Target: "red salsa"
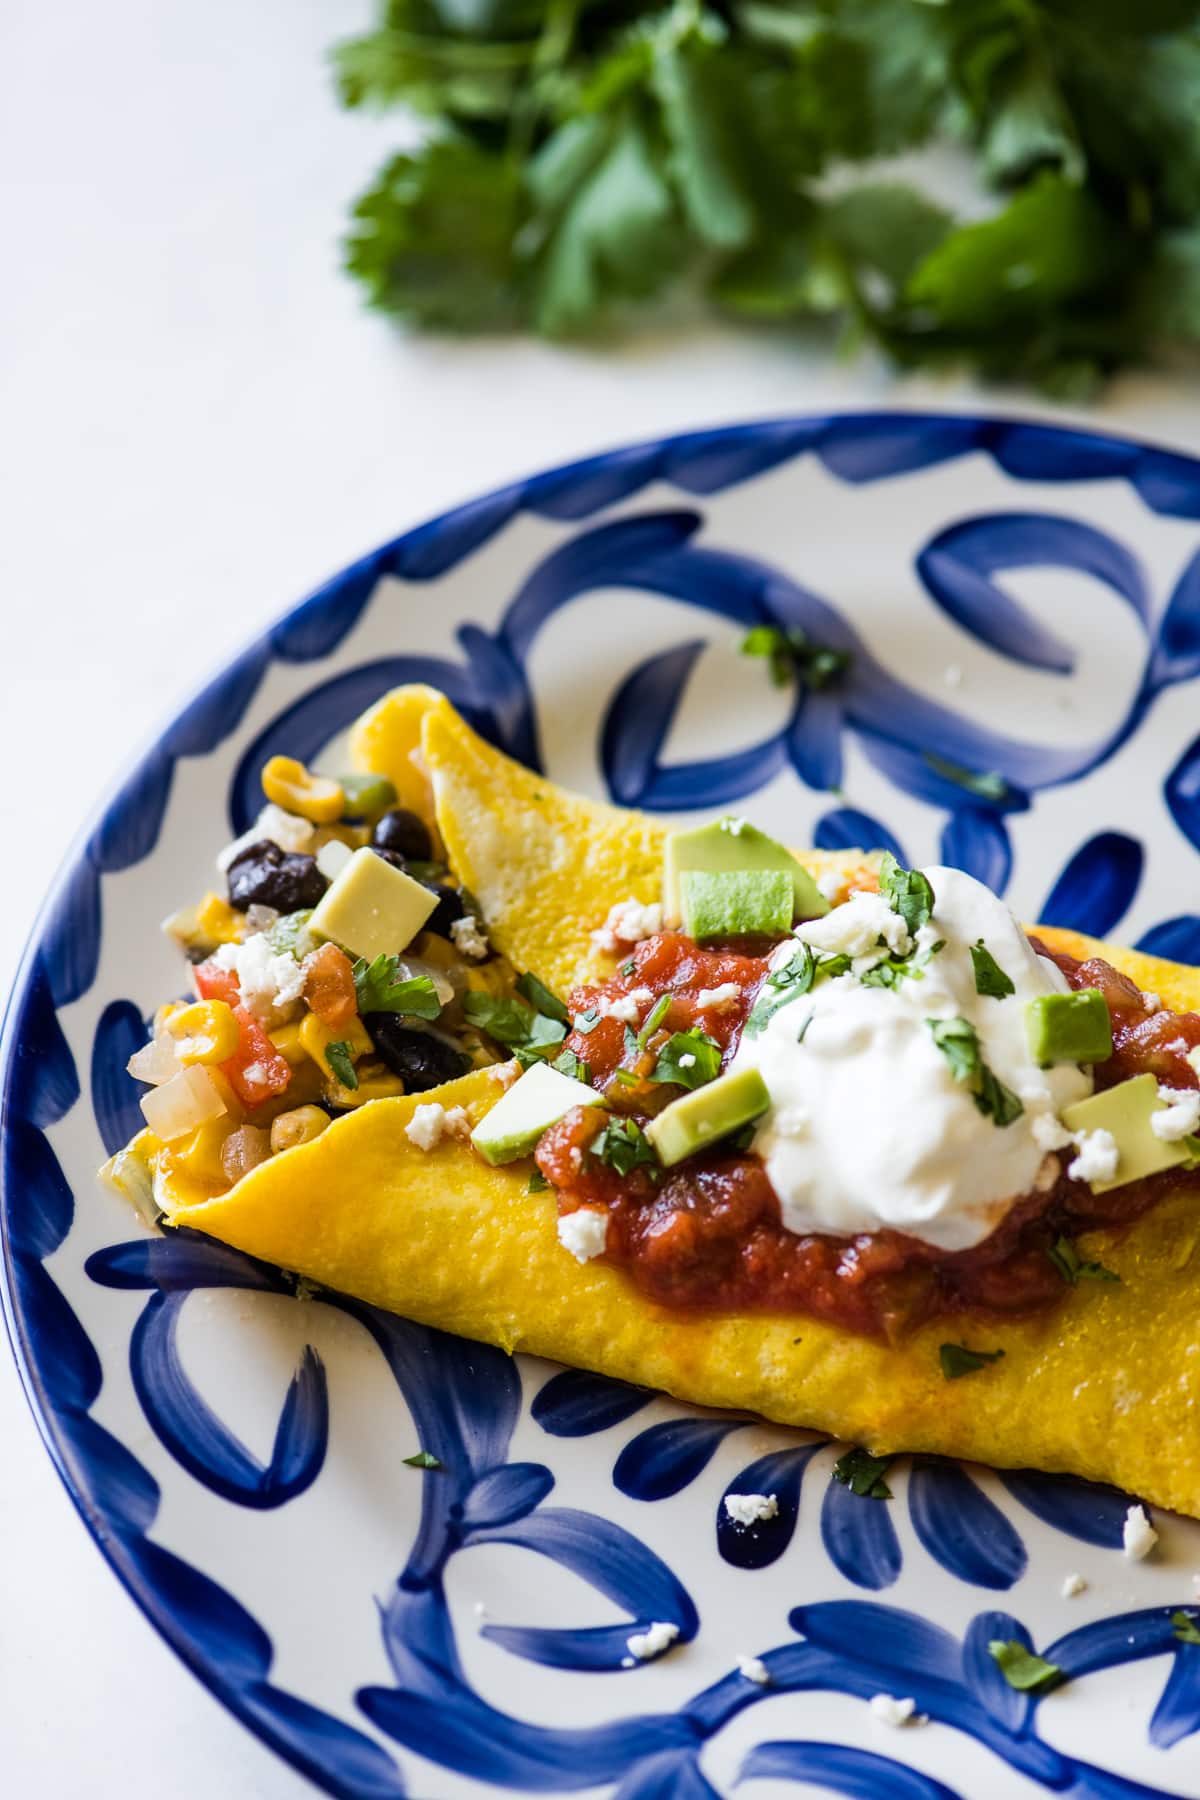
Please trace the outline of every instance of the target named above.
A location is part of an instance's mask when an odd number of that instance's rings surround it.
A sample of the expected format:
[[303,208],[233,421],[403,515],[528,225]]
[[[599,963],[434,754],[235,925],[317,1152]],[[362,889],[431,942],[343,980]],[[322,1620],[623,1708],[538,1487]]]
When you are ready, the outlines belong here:
[[[679,933],[664,933],[637,946],[608,983],[574,991],[571,1016],[594,1025],[570,1033],[567,1045],[586,1062],[610,1112],[578,1107],[542,1137],[537,1165],[559,1194],[560,1211],[603,1205],[610,1216],[605,1254],[651,1298],[669,1307],[714,1310],[758,1309],[809,1314],[864,1334],[894,1338],[934,1315],[962,1310],[997,1315],[1028,1314],[1061,1298],[1065,1280],[1049,1254],[1059,1237],[1130,1222],[1181,1184],[1200,1189],[1200,1176],[1174,1171],[1099,1194],[1061,1171],[1052,1188],[1018,1199],[996,1231],[972,1250],[950,1254],[891,1229],[848,1237],[791,1233],[781,1223],[778,1201],[761,1161],[738,1148],[716,1147],[660,1174],[638,1165],[623,1175],[589,1151],[612,1112],[644,1121],[680,1094],[679,1086],[649,1080],[657,1052],[671,1034],[698,1026],[717,1042],[727,1063],[766,971],[768,952],[759,944],[704,950]],[[1059,965],[1071,986],[1101,988],[1112,1015],[1114,1055],[1095,1071],[1099,1087],[1148,1071],[1172,1087],[1199,1085],[1186,1053],[1200,1043],[1200,1015],[1164,1011],[1103,959],[1075,960],[1033,940],[1036,949]],[[670,1003],[643,1047],[630,1026],[606,1009],[634,995],[638,1018],[646,1018],[653,998],[670,993]]]

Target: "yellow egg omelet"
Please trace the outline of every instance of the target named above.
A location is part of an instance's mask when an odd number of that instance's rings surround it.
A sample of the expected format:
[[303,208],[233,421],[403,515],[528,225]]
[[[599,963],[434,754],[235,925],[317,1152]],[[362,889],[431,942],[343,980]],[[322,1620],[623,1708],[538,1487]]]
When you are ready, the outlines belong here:
[[[1095,1232],[1080,1240],[1081,1255],[1101,1260],[1122,1279],[1066,1287],[1060,1306],[1004,1324],[963,1316],[931,1323],[895,1347],[801,1316],[685,1314],[654,1305],[614,1266],[576,1262],[557,1241],[553,1192],[528,1192],[532,1160],[490,1168],[460,1139],[421,1150],[405,1133],[417,1105],[437,1101],[480,1119],[505,1091],[493,1072],[479,1069],[430,1093],[371,1102],[338,1119],[314,1141],[270,1158],[217,1198],[168,1189],[160,1197],[170,1220],[428,1325],[667,1391],[687,1402],[752,1412],[887,1451],[925,1451],[1107,1480],[1169,1508],[1200,1516],[1200,1216],[1193,1200],[1177,1194],[1123,1232]],[[615,902],[658,898],[664,831],[653,820],[569,795],[489,748],[432,689],[404,689],[388,697],[359,723],[351,743],[360,767],[389,776],[408,805],[432,802],[448,860],[479,902],[493,943],[519,969],[533,969],[558,992],[611,972],[613,962],[591,937]],[[1047,929],[1044,939],[1079,956],[1099,952],[1176,1010],[1200,1010],[1200,971]],[[964,1382],[944,1380],[937,1347],[947,1335],[1005,1355]],[[810,869],[852,872],[865,858],[803,853]]]

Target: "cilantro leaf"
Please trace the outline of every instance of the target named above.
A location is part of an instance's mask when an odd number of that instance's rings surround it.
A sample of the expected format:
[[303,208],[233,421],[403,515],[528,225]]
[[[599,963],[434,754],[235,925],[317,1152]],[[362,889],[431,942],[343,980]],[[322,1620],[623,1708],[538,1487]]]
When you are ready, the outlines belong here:
[[852,652],[845,650],[836,650],[812,641],[804,630],[798,627],[785,628],[765,624],[751,627],[739,646],[743,655],[767,658],[774,686],[783,686],[795,678],[816,692],[829,686],[848,669],[852,661]]
[[651,1147],[637,1123],[631,1119],[611,1119],[589,1145],[591,1154],[623,1176],[640,1167],[646,1167],[656,1171],[658,1167],[657,1160]]
[[807,944],[799,943],[781,966],[767,975],[760,989],[743,1031],[751,1037],[758,1035],[777,1011],[795,999],[809,993],[818,979],[831,979],[848,972],[851,959],[843,953],[828,954],[815,950]]
[[325,1052],[326,1060],[338,1081],[345,1088],[352,1091],[357,1090],[359,1084],[350,1043],[344,1040],[328,1043]]
[[975,1028],[964,1018],[956,1017],[948,1020],[926,1019],[926,1024],[938,1049],[946,1060],[955,1081],[970,1086],[976,1108],[986,1117],[991,1117],[997,1126],[1002,1128],[1011,1124],[1025,1112],[1021,1099],[998,1078],[984,1060]]
[[1067,1237],[1060,1235],[1053,1246],[1045,1252],[1065,1282],[1073,1286],[1080,1280],[1096,1280],[1106,1282],[1120,1282],[1120,1276],[1099,1262],[1082,1262],[1073,1243]]
[[878,1500],[892,1499],[892,1493],[883,1478],[892,1460],[890,1456],[877,1457],[857,1446],[843,1454],[836,1462],[832,1471],[832,1479],[848,1487],[858,1496]]
[[998,964],[981,938],[970,949],[977,994],[987,997],[1003,998],[1015,994],[1015,985],[1009,976]]
[[1179,1609],[1171,1614],[1170,1620],[1175,1638],[1181,1643],[1200,1646],[1200,1627],[1197,1623],[1196,1616]]
[[441,1005],[434,982],[430,976],[400,978],[401,957],[381,953],[370,961],[360,958],[352,966],[359,1013],[390,1012],[431,1020],[440,1016]]
[[1045,1660],[1018,1640],[991,1640],[988,1644],[988,1651],[999,1667],[1008,1685],[1017,1691],[1042,1694],[1059,1685],[1066,1677],[1061,1667]]
[[919,980],[924,978],[924,971],[932,957],[946,948],[946,940],[938,940],[923,951],[911,953],[905,957],[890,955],[863,972],[859,979],[863,986],[875,986],[893,990],[905,979]]
[[565,1048],[551,1060],[550,1066],[560,1073],[586,1084],[591,1084],[591,1068],[588,1062],[578,1057],[574,1051],[569,1048]]
[[566,1034],[566,1026],[560,1021],[535,1012],[520,1000],[481,992],[467,992],[463,998],[463,1009],[468,1023],[485,1032],[497,1041],[539,1060],[549,1048],[561,1043]]
[[674,996],[668,992],[658,997],[636,1035],[635,1042],[637,1048],[644,1048],[650,1038],[665,1018]]
[[525,972],[515,983],[516,992],[526,999],[536,1012],[565,1024],[569,1021],[569,1013],[564,1003],[531,972]]
[[428,1451],[422,1450],[413,1455],[402,1459],[404,1466],[425,1470],[444,1472],[445,1466],[438,1458]]
[[527,1192],[531,1194],[547,1191],[551,1185],[539,1169],[535,1168],[530,1174],[527,1185]]
[[935,897],[931,884],[921,871],[903,869],[890,852],[884,852],[880,865],[879,876],[880,893],[894,912],[898,914],[912,937],[931,919],[935,903]]
[[964,1345],[944,1343],[939,1346],[939,1359],[943,1376],[948,1380],[959,1379],[1001,1359],[1005,1353],[1003,1349],[988,1352],[973,1350]]
[[673,1034],[658,1052],[654,1068],[649,1078],[652,1082],[676,1084],[691,1090],[701,1087],[715,1078],[720,1071],[721,1051],[718,1043],[697,1026],[685,1032]]

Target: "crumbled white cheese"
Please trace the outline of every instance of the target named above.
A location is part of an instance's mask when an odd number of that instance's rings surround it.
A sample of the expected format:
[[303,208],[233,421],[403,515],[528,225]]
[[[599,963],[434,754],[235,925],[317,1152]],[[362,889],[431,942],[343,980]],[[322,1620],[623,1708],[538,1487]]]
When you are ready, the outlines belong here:
[[960,665],[951,663],[946,666],[943,673],[943,679],[948,687],[955,688],[961,686],[963,679],[963,671]]
[[845,885],[845,876],[838,872],[830,870],[820,874],[816,878],[816,886],[823,898],[832,904],[837,901]]
[[274,843],[284,851],[298,853],[307,851],[314,835],[314,827],[309,821],[287,812],[273,804],[267,804],[262,810],[249,830],[223,848],[216,857],[216,866],[223,874],[242,852],[265,839]]
[[1163,1001],[1157,993],[1150,991],[1145,991],[1142,995],[1143,1004],[1147,1012],[1153,1014],[1163,1010]]
[[1158,1099],[1164,1103],[1164,1109],[1152,1113],[1150,1121],[1152,1133],[1163,1142],[1177,1142],[1194,1133],[1200,1128],[1200,1090],[1174,1088],[1167,1086],[1158,1086]]
[[720,822],[720,829],[738,838],[744,831],[748,823],[745,818],[739,816],[723,818]]
[[898,1729],[912,1723],[922,1722],[915,1718],[915,1701],[912,1697],[898,1698],[882,1692],[873,1696],[868,1703],[873,1716],[889,1726]]
[[1151,1524],[1142,1505],[1134,1504],[1128,1508],[1123,1524],[1123,1553],[1130,1560],[1139,1561],[1145,1559],[1157,1543],[1159,1534]]
[[596,1004],[596,1010],[600,1017],[610,1017],[631,1025],[638,1023],[640,1015],[637,1001],[631,996],[619,996],[613,999],[601,998]]
[[301,966],[291,954],[274,952],[265,934],[256,934],[239,943],[221,945],[211,958],[218,968],[236,974],[243,1002],[260,1020],[271,1020],[273,1014],[283,1013],[302,996],[305,978]]
[[645,1005],[654,1002],[655,996],[652,988],[641,986],[630,991],[629,998],[641,1005]]
[[755,1523],[775,1517],[779,1513],[776,1494],[727,1494],[724,1503],[727,1515],[736,1525],[747,1527]]
[[669,1622],[652,1622],[644,1633],[635,1633],[628,1638],[627,1647],[633,1657],[640,1661],[652,1660],[665,1652],[679,1635],[679,1626]]
[[770,1675],[765,1663],[758,1657],[739,1654],[736,1659],[739,1674],[745,1679],[762,1686],[770,1685]]
[[469,1137],[471,1129],[470,1117],[462,1106],[447,1108],[437,1102],[418,1104],[405,1130],[405,1135],[416,1147],[424,1151],[432,1151],[445,1137],[464,1138]]
[[269,1077],[264,1065],[258,1060],[243,1068],[241,1079],[245,1085],[252,1088],[268,1086]]
[[589,1208],[580,1208],[570,1213],[559,1217],[557,1227],[559,1241],[581,1265],[602,1254],[606,1246],[608,1223],[607,1211]]
[[683,1053],[677,1058],[679,1068],[690,1068],[695,1066],[696,1062],[696,1058],[694,1054],[690,1053]]
[[1068,1166],[1068,1176],[1083,1182],[1108,1181],[1115,1177],[1120,1159],[1118,1146],[1112,1133],[1102,1128],[1075,1134],[1078,1153]]
[[450,932],[455,947],[460,954],[475,960],[481,960],[487,957],[490,948],[486,935],[482,932],[478,919],[470,914],[466,914],[461,918],[452,922]]
[[1062,1598],[1072,1598],[1086,1590],[1088,1583],[1078,1572],[1070,1572],[1064,1578],[1060,1589]]
[[1065,1148],[1075,1142],[1074,1136],[1053,1113],[1045,1112],[1031,1117],[1030,1126],[1034,1141],[1043,1151],[1050,1152]]
[[843,953],[853,957],[865,956],[879,951],[881,938],[887,950],[899,956],[907,955],[913,947],[911,938],[903,919],[879,893],[857,892],[822,918],[806,922],[796,927],[794,935],[803,942],[828,953]]
[[506,1089],[512,1085],[522,1072],[519,1062],[514,1058],[504,1062],[488,1065],[487,1072],[488,1076],[498,1084]]
[[657,935],[662,930],[663,910],[660,903],[643,904],[632,898],[612,905],[602,927],[591,933],[592,941],[601,949],[615,954],[624,946],[631,945]]
[[713,989],[702,989],[697,996],[697,1005],[702,1010],[725,1011],[731,1009],[742,996],[742,987],[734,982],[727,982]]
[[326,842],[316,854],[316,862],[318,870],[329,881],[334,881],[351,858],[353,853],[349,846],[335,838]]

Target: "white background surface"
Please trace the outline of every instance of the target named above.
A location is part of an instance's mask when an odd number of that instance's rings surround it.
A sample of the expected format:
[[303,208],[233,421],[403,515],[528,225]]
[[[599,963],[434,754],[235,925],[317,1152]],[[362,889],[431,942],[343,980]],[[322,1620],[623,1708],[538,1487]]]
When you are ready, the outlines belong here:
[[[879,366],[818,364],[784,342],[703,331],[647,336],[616,351],[571,351],[530,344],[412,341],[366,313],[336,264],[343,208],[394,139],[393,125],[339,113],[324,70],[325,46],[366,22],[368,0],[104,0],[9,0],[0,10],[0,615],[0,992],[6,992],[38,901],[79,824],[120,769],[206,673],[267,620],[348,560],[427,514],[526,471],[637,436],[834,403],[968,405],[979,399],[967,386],[891,380]],[[0,1793],[43,1800],[290,1800],[313,1791],[227,1716],[161,1644],[102,1563],[45,1457],[6,1352],[0,1352]],[[1091,421],[1200,448],[1197,389],[1162,379],[1123,380]],[[996,410],[1046,410],[1011,393],[984,400]]]

